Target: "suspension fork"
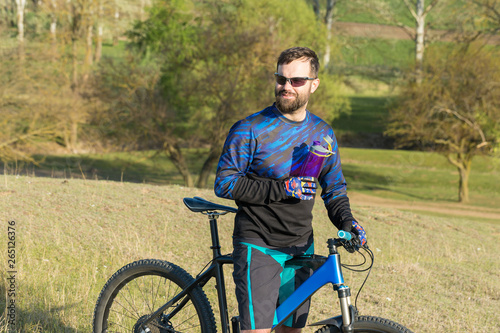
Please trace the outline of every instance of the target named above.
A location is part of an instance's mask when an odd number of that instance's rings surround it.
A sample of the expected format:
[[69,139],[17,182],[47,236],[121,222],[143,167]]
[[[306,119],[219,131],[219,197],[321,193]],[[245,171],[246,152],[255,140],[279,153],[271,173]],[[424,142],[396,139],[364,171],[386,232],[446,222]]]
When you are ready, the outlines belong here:
[[342,333],[350,333],[354,332],[354,323],[355,319],[356,311],[355,307],[351,304],[350,295],[351,297],[350,287],[343,285],[336,287],[340,303],[342,318]]

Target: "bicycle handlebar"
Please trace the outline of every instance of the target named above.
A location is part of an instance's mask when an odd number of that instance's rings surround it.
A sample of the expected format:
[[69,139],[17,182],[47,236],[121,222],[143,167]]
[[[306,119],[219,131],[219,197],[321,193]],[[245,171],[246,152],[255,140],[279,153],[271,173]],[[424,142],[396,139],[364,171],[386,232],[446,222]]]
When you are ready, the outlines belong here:
[[343,239],[348,241],[352,239],[352,234],[349,232],[347,232],[343,230],[339,230],[337,234],[339,238]]

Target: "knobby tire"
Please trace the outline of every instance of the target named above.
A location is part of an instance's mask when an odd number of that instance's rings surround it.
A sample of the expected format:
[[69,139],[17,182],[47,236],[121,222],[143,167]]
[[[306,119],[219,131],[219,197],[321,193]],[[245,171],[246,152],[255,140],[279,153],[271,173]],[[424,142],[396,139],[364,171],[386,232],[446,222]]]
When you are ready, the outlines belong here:
[[[409,329],[399,324],[387,319],[371,316],[357,316],[354,325],[354,332],[357,333],[412,333]],[[337,326],[323,326],[320,330],[315,333],[340,333],[342,332]]]
[[[166,261],[147,259],[130,263],[119,270],[110,278],[101,291],[95,308],[93,322],[94,333],[115,332],[130,332],[139,333],[144,331],[140,328],[143,320],[187,286],[195,279],[181,267]],[[207,297],[201,288],[197,285],[189,294],[189,299],[186,305],[167,322],[162,316],[154,319],[148,326],[152,333],[191,332],[211,333],[216,331],[215,317]],[[163,313],[170,313],[170,307]]]

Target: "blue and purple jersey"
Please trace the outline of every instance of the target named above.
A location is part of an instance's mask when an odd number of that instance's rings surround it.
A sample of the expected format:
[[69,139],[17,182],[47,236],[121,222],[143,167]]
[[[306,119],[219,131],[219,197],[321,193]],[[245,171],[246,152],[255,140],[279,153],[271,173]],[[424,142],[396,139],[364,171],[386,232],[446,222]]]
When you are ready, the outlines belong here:
[[314,141],[324,142],[325,137],[333,138],[332,150],[334,154],[326,158],[318,180],[322,188],[321,196],[329,212],[330,217],[337,227],[344,219],[352,219],[346,192],[346,183],[342,172],[337,143],[331,126],[318,117],[308,111],[304,120],[300,122],[293,122],[282,115],[274,105],[235,123],[229,133],[225,142],[218,166],[215,184],[215,192],[217,196],[235,200],[239,208],[236,218],[234,237],[263,238],[269,245],[278,246],[295,245],[308,238],[312,232],[312,210],[315,200],[303,201],[286,196],[283,180],[289,177],[298,175],[301,164],[305,159]]

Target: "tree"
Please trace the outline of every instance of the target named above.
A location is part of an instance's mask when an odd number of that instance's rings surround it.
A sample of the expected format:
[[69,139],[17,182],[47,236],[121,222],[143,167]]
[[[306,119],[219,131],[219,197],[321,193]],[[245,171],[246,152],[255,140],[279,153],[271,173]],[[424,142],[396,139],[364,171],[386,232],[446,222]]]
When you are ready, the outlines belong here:
[[57,141],[68,119],[64,118],[68,110],[78,109],[78,103],[72,99],[72,94],[61,66],[45,58],[42,51],[37,57],[38,62],[33,61],[28,52],[23,76],[21,80],[14,65],[17,61],[13,55],[4,57],[3,62],[4,66],[0,66],[0,124],[2,128],[0,135],[0,159],[4,162],[25,160],[33,161],[31,154],[41,144]]
[[496,153],[499,146],[500,140],[500,64],[498,54],[476,44],[460,44],[448,50],[437,48],[426,59],[421,85],[410,82],[402,88],[398,102],[390,111],[390,124],[386,133],[396,138],[397,147],[412,147],[435,151],[445,156],[451,164],[457,168],[459,173],[459,202],[469,202],[468,186],[472,160],[476,155]]
[[460,30],[463,39],[471,41],[482,38],[486,40],[500,31],[500,1],[496,0],[474,0],[466,3],[461,13],[454,15],[459,18]]
[[437,4],[439,0],[432,0],[429,5],[425,6],[425,0],[403,0],[409,11],[414,19],[416,24],[415,33],[415,53],[416,69],[417,83],[420,83],[421,79],[421,73],[423,68],[423,64],[425,44],[425,26],[426,18],[431,9]]
[[[272,103],[273,97],[273,74],[277,55],[281,50],[294,45],[307,45],[315,49],[324,47],[324,31],[311,24],[314,20],[314,14],[303,1],[294,1],[297,7],[289,6],[283,9],[281,1],[220,1],[212,0],[188,2],[172,0],[154,3],[149,13],[149,19],[137,23],[129,35],[136,49],[141,52],[143,59],[134,70],[145,71],[149,74],[131,75],[125,67],[116,64],[112,66],[118,80],[108,81],[104,80],[106,68],[102,67],[103,74],[98,76],[98,80],[109,87],[98,86],[95,95],[100,101],[109,105],[106,112],[96,115],[97,123],[105,124],[104,129],[111,123],[121,124],[132,133],[127,137],[142,143],[142,149],[151,148],[165,152],[183,176],[187,186],[194,185],[194,181],[185,159],[183,147],[204,147],[208,152],[203,156],[204,162],[196,183],[197,187],[205,187],[209,175],[213,172],[229,127],[237,120]],[[315,103],[314,110],[325,118],[333,118],[346,104],[346,100],[337,94],[337,83],[326,78],[323,89],[324,99]],[[112,96],[105,91],[113,91],[125,101],[119,109],[105,96]],[[138,99],[139,93],[151,96],[147,99]],[[140,108],[148,117],[138,117]],[[109,121],[111,113],[120,120]],[[161,66],[160,75],[154,70]],[[153,65],[152,71],[145,68]]]
[[[326,0],[326,12],[324,16],[324,23],[326,26],[326,40],[327,38],[325,50],[323,58],[323,65],[326,69],[330,62],[331,57],[331,53],[332,29],[334,18],[334,11],[337,0]],[[318,0],[313,0],[313,7],[317,20],[319,21],[321,20],[320,1]]]
[[24,41],[24,13],[26,4],[26,0],[16,0],[17,18],[18,38],[19,46],[19,58],[21,62],[21,66],[23,66],[24,58],[25,60]]

